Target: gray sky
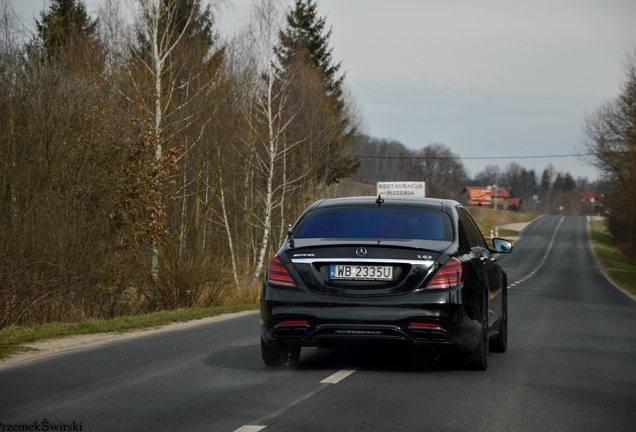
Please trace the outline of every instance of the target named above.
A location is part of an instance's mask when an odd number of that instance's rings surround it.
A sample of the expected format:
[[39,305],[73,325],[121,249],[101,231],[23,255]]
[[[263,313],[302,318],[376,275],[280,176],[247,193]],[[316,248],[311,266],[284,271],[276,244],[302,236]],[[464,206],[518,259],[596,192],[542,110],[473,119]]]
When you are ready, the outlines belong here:
[[[335,59],[346,73],[346,84],[362,114],[368,134],[380,138],[395,139],[412,148],[420,148],[431,142],[443,143],[464,158],[489,156],[538,156],[575,154],[582,138],[581,127],[585,113],[595,110],[603,100],[617,96],[624,75],[622,65],[628,52],[636,49],[636,0],[618,0],[318,0],[319,15],[325,16],[333,31],[330,41]],[[569,171],[574,177],[585,176],[595,180],[597,173],[577,158],[567,158],[462,160],[472,176],[493,162],[503,168],[512,161],[540,173],[551,162],[558,171]],[[217,12],[221,34],[229,35],[246,21],[251,0],[231,0]],[[17,12],[27,19],[38,16],[46,0],[10,0]],[[87,0],[88,9],[92,14],[100,0]]]

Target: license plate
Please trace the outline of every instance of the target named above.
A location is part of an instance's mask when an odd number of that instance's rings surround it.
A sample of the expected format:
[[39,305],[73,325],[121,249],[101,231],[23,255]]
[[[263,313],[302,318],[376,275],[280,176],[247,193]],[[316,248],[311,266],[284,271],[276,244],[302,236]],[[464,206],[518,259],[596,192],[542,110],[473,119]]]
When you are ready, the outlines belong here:
[[332,264],[330,267],[330,279],[365,280],[379,280],[388,281],[393,279],[393,266],[380,266],[358,265],[338,265]]

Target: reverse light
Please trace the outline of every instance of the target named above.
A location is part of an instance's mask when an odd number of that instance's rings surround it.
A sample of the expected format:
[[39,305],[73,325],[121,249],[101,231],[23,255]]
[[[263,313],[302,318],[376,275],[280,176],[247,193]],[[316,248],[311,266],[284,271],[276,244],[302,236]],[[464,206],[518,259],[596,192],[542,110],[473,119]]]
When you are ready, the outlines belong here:
[[427,285],[425,289],[429,290],[444,289],[448,289],[456,287],[464,280],[466,272],[465,264],[456,257],[451,257],[438,271],[433,278]]
[[298,286],[278,255],[275,255],[269,262],[267,268],[267,280],[270,284],[283,286],[290,287],[296,287]]

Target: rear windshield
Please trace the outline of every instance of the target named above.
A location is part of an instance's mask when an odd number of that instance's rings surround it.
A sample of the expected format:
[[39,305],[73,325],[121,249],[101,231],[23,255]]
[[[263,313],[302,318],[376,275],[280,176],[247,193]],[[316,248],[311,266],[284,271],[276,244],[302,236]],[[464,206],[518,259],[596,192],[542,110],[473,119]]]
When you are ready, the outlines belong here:
[[355,238],[374,239],[378,238],[438,240],[452,241],[452,230],[450,217],[446,213],[424,210],[377,208],[339,208],[319,210],[302,219],[296,238]]

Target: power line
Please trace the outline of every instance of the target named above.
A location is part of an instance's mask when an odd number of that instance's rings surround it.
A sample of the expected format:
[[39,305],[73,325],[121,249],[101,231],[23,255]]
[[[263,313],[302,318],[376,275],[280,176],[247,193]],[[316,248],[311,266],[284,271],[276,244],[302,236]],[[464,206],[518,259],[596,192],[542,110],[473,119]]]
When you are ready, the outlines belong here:
[[369,156],[357,155],[353,157],[364,159],[385,159],[408,160],[418,159],[427,160],[457,160],[461,159],[468,160],[503,159],[529,159],[552,158],[558,158],[581,157],[594,155],[591,153],[584,153],[582,154],[556,155],[521,156],[486,156],[464,157],[459,156],[447,157],[437,157],[415,156]]

